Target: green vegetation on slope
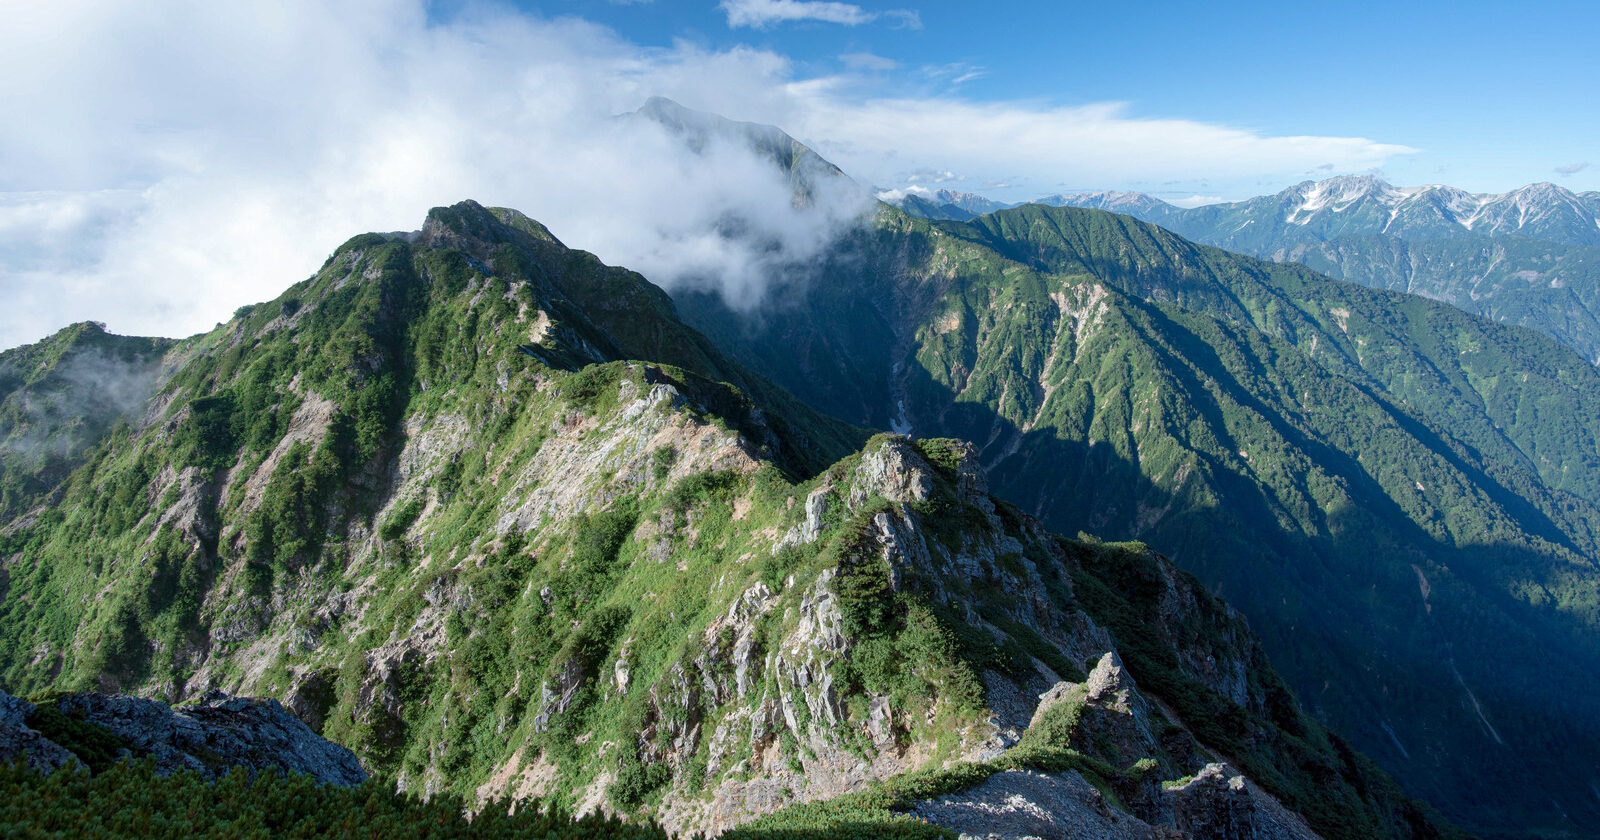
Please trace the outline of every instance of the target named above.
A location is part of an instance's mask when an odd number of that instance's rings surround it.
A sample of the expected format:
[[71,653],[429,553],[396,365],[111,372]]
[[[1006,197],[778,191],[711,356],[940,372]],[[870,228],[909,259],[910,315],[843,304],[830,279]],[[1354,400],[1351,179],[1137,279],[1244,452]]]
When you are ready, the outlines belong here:
[[[1423,299],[1329,280],[1298,266],[1270,264],[1195,245],[1150,225],[1099,211],[1027,206],[960,223],[917,220],[889,210],[828,269],[830,280],[798,290],[785,305],[801,312],[753,326],[707,297],[684,296],[679,306],[692,323],[821,410],[862,423],[908,422],[915,434],[951,435],[975,441],[997,492],[1058,530],[1145,541],[1174,558],[1250,616],[1271,655],[1312,709],[1422,794],[1480,830],[1572,829],[1596,815],[1587,777],[1571,771],[1600,747],[1600,721],[1581,699],[1600,689],[1600,579],[1594,560],[1600,548],[1600,373],[1542,335],[1491,323]],[[1551,813],[1547,799],[1555,790],[1569,817]]]
[[[1365,196],[1352,204],[1325,205],[1312,213],[1297,212],[1309,184],[1302,184],[1270,197],[1184,209],[1144,196],[1103,207],[1168,229],[1191,240],[1266,259],[1303,264],[1329,276],[1368,286],[1422,295],[1499,322],[1520,325],[1550,335],[1593,363],[1600,358],[1600,232],[1594,227],[1595,209],[1579,210],[1584,196],[1572,196],[1547,184],[1527,187],[1523,196],[1505,196],[1498,209],[1475,219],[1450,206],[1452,189],[1427,190],[1398,207]],[[908,206],[906,211],[933,218],[947,217]],[[1367,178],[1363,188],[1388,188]]]

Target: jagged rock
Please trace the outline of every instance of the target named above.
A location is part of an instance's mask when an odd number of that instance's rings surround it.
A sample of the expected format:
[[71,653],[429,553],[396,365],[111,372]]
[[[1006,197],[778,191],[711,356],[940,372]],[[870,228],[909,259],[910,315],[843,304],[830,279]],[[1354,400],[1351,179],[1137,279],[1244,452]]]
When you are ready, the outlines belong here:
[[914,803],[913,812],[932,823],[960,832],[963,840],[1165,840],[1319,840],[1303,820],[1225,765],[1214,763],[1186,783],[1163,793],[1172,810],[1148,822],[1111,806],[1102,793],[1076,772],[1050,774],[1024,770],[999,772],[968,791]]
[[538,732],[547,730],[553,717],[564,713],[575,700],[577,692],[583,685],[585,674],[584,664],[579,657],[573,656],[563,662],[556,676],[556,685],[552,688],[548,682],[541,682],[541,695],[540,710],[534,721],[535,728]]
[[959,832],[962,840],[1155,840],[1175,836],[1109,806],[1101,793],[1075,772],[1051,774],[1020,770],[997,773],[968,791],[914,803],[914,813],[927,821]]
[[1226,764],[1212,763],[1185,783],[1164,791],[1164,796],[1170,804],[1173,821],[1177,828],[1196,840],[1314,840],[1318,838],[1301,817],[1289,811],[1274,799]]
[[797,626],[786,638],[772,662],[782,692],[779,698],[785,722],[798,738],[807,736],[795,703],[797,697],[804,706],[809,720],[835,725],[843,718],[843,710],[834,687],[833,663],[850,649],[851,641],[843,631],[843,618],[838,601],[830,586],[836,570],[828,569],[818,576],[814,585],[802,595]]
[[641,759],[648,763],[666,760],[682,761],[695,753],[699,743],[701,727],[701,696],[699,688],[691,679],[682,663],[676,663],[669,669],[665,678],[651,687],[644,725],[639,735]]
[[[92,693],[66,695],[57,702],[62,713],[103,729],[126,745],[130,756],[152,758],[160,775],[189,770],[212,780],[239,766],[254,772],[269,770],[309,775],[321,784],[360,785],[368,776],[349,750],[323,739],[275,701],[233,697],[213,691],[194,704],[174,709],[156,701],[129,696]],[[27,753],[31,767],[44,771],[82,763],[68,751],[25,725],[35,707],[0,691],[0,760]]]
[[612,684],[618,696],[626,695],[631,681],[631,673],[630,656],[632,652],[632,639],[628,639],[624,643],[613,666]]
[[891,746],[895,742],[893,713],[888,696],[876,695],[869,700],[867,730],[875,746],[881,749]]
[[772,550],[774,554],[786,547],[814,542],[820,535],[824,526],[823,517],[827,512],[829,487],[825,486],[814,489],[808,496],[805,503],[803,520],[788,531],[783,538],[774,545]]
[[1139,759],[1160,755],[1157,740],[1152,730],[1150,705],[1141,694],[1115,651],[1109,651],[1103,655],[1087,679],[1079,732],[1075,734],[1074,743],[1086,747],[1092,744],[1103,745],[1099,752],[1106,752],[1107,746],[1113,754],[1101,756],[1120,768]]
[[[872,522],[877,540],[882,547],[884,560],[888,560],[891,590],[898,591],[903,587],[907,569],[926,573],[933,569],[933,562],[925,542],[917,532],[914,524],[904,517],[885,512],[874,516]],[[925,574],[925,578],[935,582],[934,591],[942,599],[944,595],[943,586],[937,575]]]
[[49,740],[27,725],[27,719],[35,713],[36,708],[33,704],[0,691],[0,763],[8,764],[20,756],[26,756],[29,767],[38,772],[49,773],[63,766],[83,767],[82,763],[71,752]]
[[[724,616],[708,625],[705,635],[708,645],[708,659],[717,640],[725,634],[733,640],[726,654],[734,676],[732,697],[742,700],[747,696],[755,677],[755,666],[759,664],[757,657],[756,621],[774,609],[778,599],[766,584],[758,581],[744,591],[732,605]],[[706,668],[702,668],[708,682],[715,683],[708,686],[707,692],[720,703],[729,700],[726,679],[719,680]]]
[[932,476],[925,460],[907,442],[897,440],[867,452],[857,467],[848,502],[851,508],[858,508],[875,495],[897,503],[923,502],[929,500],[933,487]]

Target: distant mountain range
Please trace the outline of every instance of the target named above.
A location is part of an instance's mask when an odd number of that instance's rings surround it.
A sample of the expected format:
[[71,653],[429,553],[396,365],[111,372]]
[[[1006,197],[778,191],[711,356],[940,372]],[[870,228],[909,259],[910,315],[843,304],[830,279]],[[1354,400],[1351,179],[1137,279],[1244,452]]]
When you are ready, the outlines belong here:
[[[1298,184],[1279,193],[1236,202],[1181,208],[1142,193],[1102,191],[1043,197],[1032,203],[1093,208],[1131,215],[1200,242],[1280,262],[1299,262],[1338,279],[1426,296],[1496,320],[1530,327],[1557,338],[1592,362],[1600,362],[1600,192],[1575,193],[1550,183],[1533,184],[1504,194],[1475,194],[1441,184],[1399,189],[1374,176],[1343,176]],[[914,216],[965,221],[978,214],[963,208],[981,206],[970,199],[960,209],[905,200],[892,202]]]
[[1600,246],[1600,193],[1575,194],[1551,183],[1534,184],[1503,194],[1474,194],[1441,184],[1399,189],[1373,176],[1343,176],[1320,181],[1307,181],[1275,194],[1236,202],[1181,208],[1140,193],[1099,192],[1049,197],[1037,203],[1098,208],[1142,216],[1159,224],[1168,220],[1232,250],[1256,252],[1290,243],[1324,242],[1342,237],[1384,235],[1409,240],[1429,240],[1467,237],[1486,238],[1513,235],[1571,245]]
[[918,217],[965,221],[980,215],[1015,206],[970,193],[912,187],[879,195],[885,200]]

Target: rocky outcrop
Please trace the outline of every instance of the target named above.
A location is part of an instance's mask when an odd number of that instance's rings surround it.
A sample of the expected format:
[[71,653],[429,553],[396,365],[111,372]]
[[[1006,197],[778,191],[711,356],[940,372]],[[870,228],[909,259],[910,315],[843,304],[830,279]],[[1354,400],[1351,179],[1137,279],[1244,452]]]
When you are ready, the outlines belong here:
[[917,803],[913,813],[929,822],[957,831],[963,840],[1021,840],[1026,837],[1041,840],[1153,840],[1183,836],[1153,827],[1109,805],[1104,796],[1078,773],[1049,774],[1020,770],[998,773],[967,791]]
[[20,756],[25,757],[29,767],[38,772],[49,773],[63,766],[82,767],[82,762],[68,750],[51,741],[28,725],[28,721],[37,711],[33,704],[0,691],[0,763],[10,764]]
[[[1172,725],[1158,706],[1144,696],[1115,650],[1103,654],[1083,683],[1061,681],[1040,695],[1017,755],[1003,760],[1028,762],[1028,750],[1067,749],[1090,769],[1051,773],[1009,768],[966,790],[913,804],[913,811],[926,820],[960,832],[962,837],[1001,840],[1028,838],[1183,838],[1187,840],[1311,840],[1317,836],[1303,820],[1226,763],[1200,764],[1198,743],[1183,727]],[[1178,782],[1159,783],[1192,772]]]
[[1074,739],[1080,748],[1095,746],[1116,766],[1124,766],[1140,758],[1157,756],[1160,752],[1151,724],[1151,706],[1138,690],[1117,653],[1113,650],[1103,656],[1090,674],[1086,683],[1079,730]]
[[967,791],[915,803],[912,812],[929,822],[957,831],[964,840],[1319,840],[1306,822],[1224,764],[1211,764],[1190,780],[1162,792],[1166,813],[1147,822],[1109,803],[1107,796],[1075,771],[1054,774],[1023,770],[1000,772]]
[[1291,812],[1245,777],[1225,764],[1213,763],[1191,778],[1162,792],[1170,806],[1174,825],[1187,836],[1202,840],[1312,840],[1318,837],[1301,817]]
[[[172,708],[160,702],[134,697],[93,693],[65,695],[55,705],[68,718],[97,728],[123,744],[123,756],[153,759],[158,775],[190,770],[212,780],[239,766],[254,772],[271,771],[309,775],[321,784],[352,786],[364,782],[368,776],[350,751],[323,739],[274,700],[239,698],[213,692],[191,705]],[[43,771],[81,763],[72,753],[26,725],[36,707],[0,692],[0,760],[26,753],[31,766]]]

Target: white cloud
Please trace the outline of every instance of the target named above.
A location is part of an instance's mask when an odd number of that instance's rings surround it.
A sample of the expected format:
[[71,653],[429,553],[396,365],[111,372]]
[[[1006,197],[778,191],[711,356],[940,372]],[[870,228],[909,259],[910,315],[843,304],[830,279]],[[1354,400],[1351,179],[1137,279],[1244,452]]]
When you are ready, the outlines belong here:
[[839,60],[846,66],[854,70],[875,71],[885,71],[897,69],[900,65],[897,61],[868,52],[855,52],[838,56]]
[[952,85],[956,85],[989,75],[989,69],[963,61],[955,61],[948,64],[931,64],[922,69],[923,75],[940,80],[946,80]]
[[[1008,183],[1026,199],[1061,181],[1108,184],[1213,178],[1215,182],[1293,175],[1325,161],[1358,172],[1409,150],[1356,138],[1278,137],[1197,122],[1138,118],[1119,105],[1054,108],[1025,103],[979,104],[957,98],[862,99],[860,78],[799,78],[785,56],[749,47],[713,52],[688,44],[647,50],[582,20],[540,20],[494,5],[444,23],[428,23],[422,0],[189,4],[175,0],[110,5],[62,0],[12,8],[0,33],[0,94],[10,114],[0,131],[0,348],[36,339],[73,320],[105,320],[114,331],[175,336],[198,331],[310,274],[341,241],[358,232],[415,229],[429,207],[466,198],[522,209],[565,240],[668,286],[696,283],[721,289],[735,304],[756,305],[770,277],[824,248],[860,207],[844,195],[813,212],[793,208],[786,184],[750,154],[720,146],[701,158],[655,129],[613,119],[656,93],[733,118],[780,124],[865,183],[891,187],[955,180]],[[777,254],[715,232],[730,212],[748,218],[756,239],[783,243]]]
[[952,85],[958,85],[987,75],[987,68],[965,62],[954,62],[941,65],[930,65],[922,68],[923,74],[933,79],[946,80]]
[[1589,164],[1586,162],[1580,162],[1556,167],[1555,172],[1565,176],[1575,174],[1587,168]]
[[1179,207],[1190,208],[1223,202],[1227,200],[1220,196],[1206,196],[1197,194],[1181,198],[1168,198],[1162,199],[1167,203]]
[[893,203],[901,201],[912,194],[921,197],[933,197],[934,191],[926,187],[911,185],[903,188],[879,191],[875,194],[878,199],[885,202]]
[[847,171],[885,187],[926,180],[929,165],[958,172],[975,181],[1005,180],[1025,199],[1040,185],[1064,182],[1114,184],[1299,178],[1298,174],[1322,161],[1334,161],[1342,171],[1363,171],[1417,149],[1360,138],[1309,136],[1269,136],[1255,131],[1189,120],[1138,117],[1121,103],[1058,107],[1012,102],[978,103],[956,98],[850,100],[823,86],[792,90],[802,101],[792,112],[790,128],[802,136],[820,138],[817,149]]
[[882,12],[882,16],[896,22],[893,28],[902,29],[921,30],[923,25],[918,11],[906,9],[893,9]]
[[870,22],[878,16],[854,4],[816,0],[722,0],[720,7],[726,12],[728,25],[732,28],[748,27],[763,28],[778,23],[812,20],[854,26]]

